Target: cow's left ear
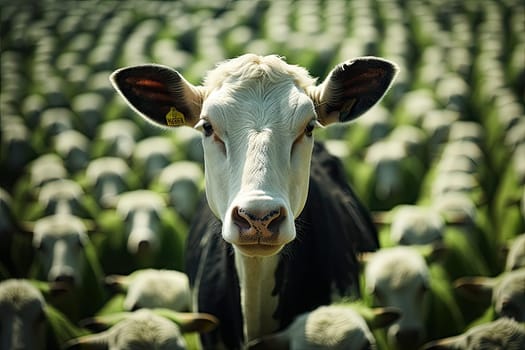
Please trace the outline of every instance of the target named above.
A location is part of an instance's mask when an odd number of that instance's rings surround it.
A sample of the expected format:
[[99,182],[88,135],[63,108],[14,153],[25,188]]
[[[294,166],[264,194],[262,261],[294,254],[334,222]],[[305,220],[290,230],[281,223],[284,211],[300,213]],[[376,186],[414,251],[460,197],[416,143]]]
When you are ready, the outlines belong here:
[[122,68],[111,74],[110,80],[114,87],[134,110],[148,121],[163,127],[194,126],[199,118],[203,100],[204,88],[200,86],[195,86],[190,83],[178,72],[166,66],[150,64]]
[[391,85],[398,71],[397,66],[390,61],[374,57],[362,57],[339,64],[335,67],[321,85],[315,87],[308,91],[314,102],[320,124],[327,125],[336,122],[347,122],[355,119],[379,102]]

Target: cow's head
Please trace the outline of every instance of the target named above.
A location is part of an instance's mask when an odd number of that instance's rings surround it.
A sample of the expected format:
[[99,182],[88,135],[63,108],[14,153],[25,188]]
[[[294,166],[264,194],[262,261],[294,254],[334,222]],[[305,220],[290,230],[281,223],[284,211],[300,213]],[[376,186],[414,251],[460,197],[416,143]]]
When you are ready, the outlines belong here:
[[86,227],[82,220],[72,215],[66,214],[56,214],[39,219],[34,225],[33,238],[33,246],[38,253],[37,260],[44,275],[47,276],[48,281],[56,284],[51,287],[57,289],[60,285],[66,288],[77,287],[82,287],[83,277],[86,260],[84,248],[89,240]]
[[310,162],[313,144],[312,131],[318,125],[351,121],[365,112],[379,101],[388,89],[397,71],[395,65],[385,60],[371,57],[360,58],[337,65],[322,84],[317,85],[305,69],[288,64],[276,56],[260,56],[249,54],[221,63],[208,74],[203,85],[195,86],[186,81],[178,72],[164,66],[146,65],[124,68],[112,73],[111,80],[117,90],[138,113],[154,124],[166,127],[190,126],[202,131],[205,162],[206,194],[212,212],[223,222],[222,234],[224,239],[233,244],[236,250],[247,256],[267,256],[275,254],[295,237],[294,220],[303,209],[307,197]]

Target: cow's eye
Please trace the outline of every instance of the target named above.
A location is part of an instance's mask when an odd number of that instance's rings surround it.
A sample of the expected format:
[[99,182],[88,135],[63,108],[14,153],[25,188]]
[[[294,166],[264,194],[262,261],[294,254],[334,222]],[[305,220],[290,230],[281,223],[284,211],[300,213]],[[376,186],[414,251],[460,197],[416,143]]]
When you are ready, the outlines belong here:
[[213,128],[210,122],[204,122],[202,126],[204,133],[206,137],[211,136],[213,133]]
[[213,128],[213,127],[209,121],[205,119],[201,119],[195,126],[195,128],[200,129],[202,129],[203,132],[206,137],[208,137],[212,135],[214,131]]
[[313,130],[314,130],[317,123],[317,121],[313,119],[308,123],[308,124],[305,129],[305,135],[309,137],[313,136],[312,135]]

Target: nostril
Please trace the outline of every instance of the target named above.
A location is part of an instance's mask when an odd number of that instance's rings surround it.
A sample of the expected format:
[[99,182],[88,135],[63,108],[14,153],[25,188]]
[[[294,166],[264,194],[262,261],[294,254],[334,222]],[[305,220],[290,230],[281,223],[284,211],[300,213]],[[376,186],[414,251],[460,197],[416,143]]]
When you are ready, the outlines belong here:
[[150,249],[150,242],[147,240],[141,240],[138,244],[138,252],[139,254],[148,252]]
[[247,218],[247,217],[244,211],[238,207],[235,207],[232,212],[232,217],[234,224],[238,226],[241,231],[245,231],[250,229],[251,225]]
[[270,221],[267,226],[268,230],[273,234],[275,234],[279,233],[280,228],[281,224],[286,218],[286,212],[284,208],[281,208],[277,215],[270,219]]

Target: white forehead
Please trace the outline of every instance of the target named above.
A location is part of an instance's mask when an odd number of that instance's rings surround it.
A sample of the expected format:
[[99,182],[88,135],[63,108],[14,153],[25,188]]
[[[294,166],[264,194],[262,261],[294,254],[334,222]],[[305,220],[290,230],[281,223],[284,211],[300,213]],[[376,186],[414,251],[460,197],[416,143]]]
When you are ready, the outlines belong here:
[[204,101],[202,115],[219,119],[219,127],[232,120],[237,120],[234,116],[241,116],[244,120],[254,122],[253,127],[262,127],[272,125],[277,121],[284,122],[283,127],[288,127],[290,122],[309,115],[313,117],[314,111],[313,101],[304,93],[307,88],[315,83],[304,68],[287,64],[276,56],[270,56],[262,57],[254,55],[247,55],[225,62],[209,73],[205,80],[205,84],[209,92],[208,98]]
[[9,279],[0,283],[0,305],[9,305],[10,308],[16,310],[22,310],[28,305],[42,309],[45,302],[41,293],[35,287],[25,280],[19,279]]
[[79,219],[73,216],[52,215],[41,219],[36,222],[34,230],[34,239],[36,240],[52,236],[57,238],[75,235],[85,237],[86,233],[86,228],[83,222]]
[[116,210],[118,213],[124,217],[134,210],[145,210],[159,212],[165,207],[164,201],[158,193],[147,190],[137,190],[124,193],[119,198]]
[[277,56],[273,55],[263,57],[252,54],[248,54],[237,58],[226,61],[220,64],[213,70],[209,71],[205,79],[205,85],[210,92],[221,87],[225,82],[253,80],[264,77],[275,83],[292,80],[298,86],[304,89],[315,84],[316,80],[311,77],[305,68],[298,66],[288,64]]
[[143,307],[151,308],[156,307],[166,307],[177,310],[181,306],[187,306],[189,303],[189,290],[190,290],[188,277],[183,273],[173,270],[160,270],[148,269],[146,270],[141,270],[134,274],[129,286],[125,303],[129,306],[137,302]]
[[372,341],[373,337],[364,319],[355,311],[348,307],[335,305],[320,307],[305,316],[304,323],[305,343],[305,347],[318,345],[329,346],[334,349],[339,349],[356,347],[360,347],[367,340]]
[[67,198],[69,199],[82,197],[83,191],[80,185],[73,181],[64,179],[63,179],[45,184],[41,189],[39,193],[39,200],[45,203],[47,203],[54,198]]
[[422,256],[412,248],[408,247],[396,247],[392,248],[385,248],[380,250],[372,255],[365,268],[365,275],[367,287],[372,288],[379,283],[388,285],[389,288],[396,289],[402,288],[406,286],[415,285],[417,289],[418,283],[423,283],[428,280],[428,268],[426,263]]
[[[162,317],[155,314],[151,310],[142,309],[133,313],[126,319],[113,326],[109,331],[109,348],[124,349],[129,348],[134,344],[145,344],[154,348],[164,349],[162,348],[178,349],[182,348],[180,329],[172,322]],[[172,345],[170,348],[168,344]]]
[[[221,131],[221,127],[230,129],[236,124],[242,129],[250,128],[259,131],[276,126],[280,126],[282,130],[288,130],[298,122],[303,122],[305,118],[311,118],[315,115],[313,102],[306,94],[290,81],[271,83],[266,81],[249,80],[237,85],[225,84],[218,90],[214,91],[204,103],[202,112],[203,116],[212,118],[216,122],[215,126]],[[231,129],[224,132],[233,132]]]
[[444,230],[445,224],[440,214],[431,208],[424,207],[413,205],[404,205],[406,206],[401,206],[396,210],[392,220],[391,235],[392,239],[396,242],[400,241],[405,237],[410,244],[425,244],[441,238]]
[[129,166],[126,163],[122,158],[114,157],[104,157],[93,160],[89,165],[86,172],[86,177],[90,179],[93,184],[98,178],[104,174],[117,174],[120,176],[125,176],[130,170]]

